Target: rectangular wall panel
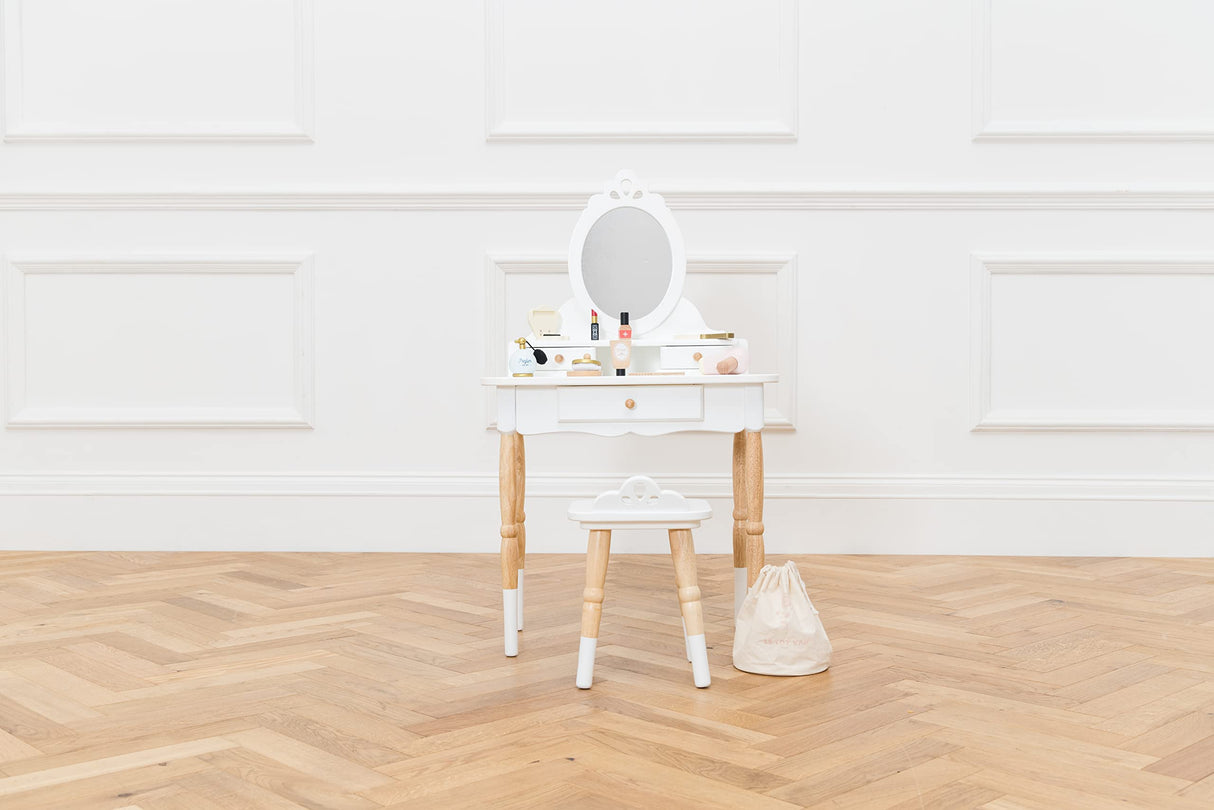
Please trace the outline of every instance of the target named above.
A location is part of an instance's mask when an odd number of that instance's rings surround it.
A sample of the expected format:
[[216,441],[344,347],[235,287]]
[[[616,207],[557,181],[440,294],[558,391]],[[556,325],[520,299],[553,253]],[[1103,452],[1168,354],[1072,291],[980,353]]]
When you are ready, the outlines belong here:
[[159,427],[163,426],[310,427],[313,397],[310,260],[306,257],[78,257],[10,256],[6,272],[7,339],[6,343],[7,423],[9,427]]
[[[748,340],[754,370],[779,373],[780,381],[765,388],[767,428],[795,429],[797,387],[796,256],[715,256],[688,257],[685,296],[697,305],[710,328],[732,331]],[[570,296],[566,259],[548,256],[520,257],[490,256],[487,263],[485,369],[488,376],[505,374],[507,341],[530,333],[526,312],[538,305],[560,307]],[[490,426],[494,425],[495,406],[491,395],[486,404]],[[601,333],[602,341],[615,336]]]
[[1214,257],[1061,257],[977,256],[974,260],[975,429],[1064,429],[1214,430],[1214,379],[1209,360],[1214,337]]
[[1214,108],[1210,103],[1210,80],[1214,73],[1214,51],[1209,45],[1214,26],[1214,5],[1206,0],[975,0],[975,126],[977,138],[1055,138],[1151,140],[1214,140]]
[[312,94],[311,0],[105,0],[3,0],[5,95],[5,141],[237,140],[310,141]]
[[749,139],[792,140],[797,132],[797,5],[795,0],[760,0],[743,4],[711,0],[667,0],[661,4],[636,0],[594,4],[539,0],[487,0],[487,131],[489,139],[710,140]]

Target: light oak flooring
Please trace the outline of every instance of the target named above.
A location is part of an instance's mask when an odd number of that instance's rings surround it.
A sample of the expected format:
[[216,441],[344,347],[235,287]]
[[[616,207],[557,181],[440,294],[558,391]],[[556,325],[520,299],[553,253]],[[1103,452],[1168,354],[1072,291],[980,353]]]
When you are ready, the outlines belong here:
[[517,660],[502,656],[497,555],[0,553],[0,808],[191,810],[226,808],[534,807],[639,808],[984,808],[995,809],[1214,808],[1214,560],[805,556],[797,560],[835,646],[835,665],[824,675],[783,679],[744,674],[731,668],[732,562],[721,555],[699,558],[713,685],[696,691],[685,659],[669,557],[617,556],[611,560],[594,689],[574,688],[584,557],[531,555],[527,570],[527,617]]

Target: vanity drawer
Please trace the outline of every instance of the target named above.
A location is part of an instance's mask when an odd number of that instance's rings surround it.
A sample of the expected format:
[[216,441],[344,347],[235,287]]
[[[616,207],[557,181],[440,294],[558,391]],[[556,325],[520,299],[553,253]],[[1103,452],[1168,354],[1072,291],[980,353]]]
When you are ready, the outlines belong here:
[[582,358],[587,355],[591,358],[597,359],[597,347],[569,346],[545,346],[543,350],[547,356],[545,364],[536,366],[536,372],[547,372],[551,374],[563,375],[570,370],[577,370],[578,366],[574,366],[573,360]]
[[705,347],[687,346],[662,346],[660,350],[660,368],[664,370],[675,370],[698,369],[700,357]]
[[704,417],[703,387],[696,385],[665,386],[661,385],[629,386],[613,386],[566,387],[558,390],[558,422],[573,422],[636,421],[702,421]]

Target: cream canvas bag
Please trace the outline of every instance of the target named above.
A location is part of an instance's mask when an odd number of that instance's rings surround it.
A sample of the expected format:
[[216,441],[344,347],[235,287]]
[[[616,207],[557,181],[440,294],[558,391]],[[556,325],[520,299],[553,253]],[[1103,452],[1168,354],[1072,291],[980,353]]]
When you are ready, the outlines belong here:
[[752,673],[787,676],[812,674],[824,671],[829,667],[832,647],[794,562],[790,560],[783,566],[765,565],[747,594],[736,619],[733,653],[734,668]]

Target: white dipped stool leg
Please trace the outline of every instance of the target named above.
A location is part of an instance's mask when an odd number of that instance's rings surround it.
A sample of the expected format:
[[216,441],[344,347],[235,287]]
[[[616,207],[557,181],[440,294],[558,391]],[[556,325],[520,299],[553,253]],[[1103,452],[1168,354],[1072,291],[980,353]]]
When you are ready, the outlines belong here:
[[709,687],[711,681],[707,656],[705,635],[701,634],[688,637],[689,656],[692,666],[693,678],[695,686],[701,688]]
[[518,655],[518,631],[519,589],[503,589],[503,615],[505,656],[514,657]]
[[588,545],[586,575],[586,584],[583,595],[583,607],[576,684],[578,688],[588,689],[592,686],[594,662],[600,623],[609,556],[611,532],[607,530],[591,530]]
[[589,689],[593,681],[593,673],[597,642],[597,638],[590,638],[582,636],[580,640],[576,679],[576,686],[581,689]]
[[668,532],[675,569],[676,584],[687,636],[687,647],[693,670],[693,678],[696,686],[702,688],[710,685],[710,676],[708,667],[701,597],[697,582],[695,554],[691,531],[687,529],[672,529]]
[[692,662],[692,653],[690,643],[687,635],[686,624],[685,620],[681,619],[685,644],[685,654],[688,662]]
[[[734,567],[734,616],[736,618],[745,599],[748,589],[747,585],[748,571],[747,567]],[[520,589],[521,587],[521,577],[522,573],[520,570]]]

